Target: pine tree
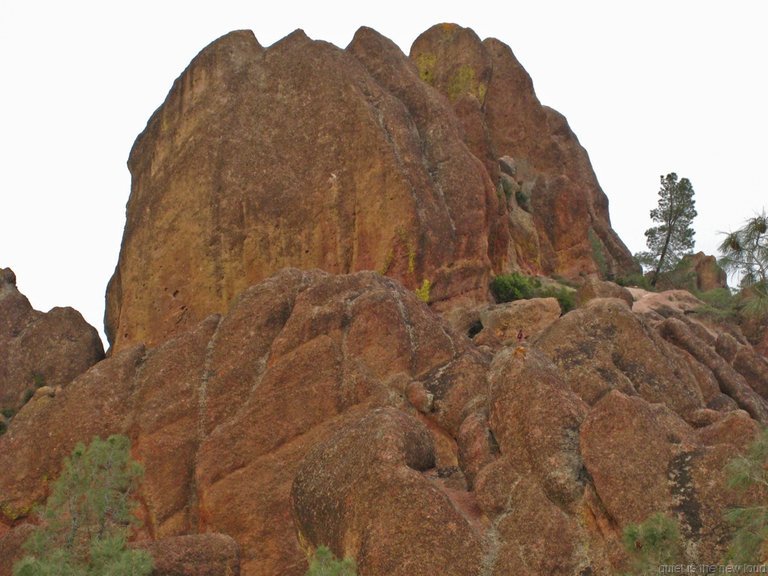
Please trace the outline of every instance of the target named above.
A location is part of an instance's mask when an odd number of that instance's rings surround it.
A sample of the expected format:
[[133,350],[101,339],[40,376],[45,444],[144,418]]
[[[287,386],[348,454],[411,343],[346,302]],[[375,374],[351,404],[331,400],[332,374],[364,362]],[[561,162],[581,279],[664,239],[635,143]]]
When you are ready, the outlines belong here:
[[720,265],[728,271],[742,275],[740,283],[746,298],[745,312],[754,316],[763,317],[768,316],[768,217],[764,210],[759,214],[746,221],[743,227],[734,232],[728,233],[719,248],[721,254]]
[[[726,560],[734,564],[761,564],[768,561],[768,507],[763,506],[760,498],[751,506],[746,506],[729,509],[725,515],[726,519],[735,529]],[[756,492],[764,498],[768,487],[768,430],[763,430],[757,438],[749,447],[746,453],[733,459],[727,466],[728,482],[730,487],[743,492],[750,491]]]
[[692,220],[696,217],[694,191],[690,181],[686,177],[679,180],[675,172],[660,177],[661,185],[658,206],[650,212],[651,220],[659,224],[645,231],[646,243],[649,250],[636,255],[637,259],[645,266],[653,269],[651,284],[655,286],[660,273],[674,269],[684,254],[692,252],[695,232],[691,227]]
[[138,521],[131,515],[134,504],[132,497],[143,474],[143,468],[129,457],[130,440],[124,436],[114,435],[105,440],[95,437],[88,447],[80,442],[74,449],[70,457],[65,459],[63,472],[53,486],[52,492],[41,514],[42,523],[25,544],[28,555],[14,566],[13,576],[147,576],[152,570],[152,559],[147,552],[126,549],[127,530]]

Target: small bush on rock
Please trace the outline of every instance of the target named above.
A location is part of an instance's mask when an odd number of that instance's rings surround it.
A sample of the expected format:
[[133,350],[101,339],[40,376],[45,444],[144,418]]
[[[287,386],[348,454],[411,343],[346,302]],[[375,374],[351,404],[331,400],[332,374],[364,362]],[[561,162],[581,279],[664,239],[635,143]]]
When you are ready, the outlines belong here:
[[355,560],[346,557],[344,560],[338,560],[332,552],[326,546],[321,546],[317,548],[305,576],[357,576]]
[[622,540],[624,547],[630,558],[630,575],[645,575],[658,574],[661,566],[666,566],[682,564],[683,554],[682,542],[677,521],[664,514],[657,512],[648,517],[645,521],[637,525],[631,524],[624,529]]

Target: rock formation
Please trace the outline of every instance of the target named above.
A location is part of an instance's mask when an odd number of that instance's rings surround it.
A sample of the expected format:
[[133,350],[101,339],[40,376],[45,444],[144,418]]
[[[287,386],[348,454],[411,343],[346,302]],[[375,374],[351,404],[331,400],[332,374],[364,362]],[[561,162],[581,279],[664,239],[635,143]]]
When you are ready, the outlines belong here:
[[[272,576],[302,576],[310,553],[321,544],[357,561],[361,576],[610,575],[626,570],[627,557],[620,543],[623,528],[659,511],[676,518],[686,543],[686,562],[709,565],[722,559],[731,531],[722,514],[748,500],[727,488],[724,468],[768,422],[768,363],[737,330],[708,320],[695,296],[681,290],[652,294],[596,279],[632,268],[627,251],[610,228],[606,202],[583,151],[562,117],[538,103],[527,75],[506,46],[454,25],[440,25],[422,34],[407,59],[390,41],[362,28],[345,51],[296,33],[265,50],[246,32],[235,32],[207,47],[181,76],[134,146],[130,161],[133,182],[120,261],[109,287],[107,321],[113,351],[104,360],[90,347],[56,343],[87,340],[93,329],[50,321],[41,334],[51,380],[22,406],[0,439],[0,576],[8,576],[63,460],[77,442],[118,432],[131,438],[133,455],[147,469],[139,495],[143,525],[131,545],[146,548],[157,558],[158,574]],[[513,269],[582,276],[578,308],[563,315],[555,298],[493,305],[486,300],[489,274]],[[30,308],[6,269],[0,284],[0,351],[6,373],[18,342],[46,320]],[[16,398],[15,380],[0,378],[0,398]],[[434,283],[426,305],[413,290],[426,279]]]
[[237,293],[284,267],[319,268],[334,273],[374,270],[395,278],[411,289],[431,281],[431,302],[443,309],[464,301],[486,302],[488,274],[517,269],[569,276],[585,274],[613,275],[633,268],[629,253],[610,227],[606,198],[597,183],[586,154],[562,116],[538,103],[530,79],[506,46],[497,40],[480,41],[472,31],[449,24],[427,30],[414,44],[410,60],[393,43],[372,30],[360,28],[347,50],[309,39],[299,30],[265,50],[249,32],[233,32],[206,47],[182,74],[133,147],[129,162],[132,186],[120,259],[107,293],[106,332],[115,351],[141,341],[151,346],[215,313],[223,313]]
[[[676,516],[699,562],[715,562],[729,533],[721,514],[741,500],[725,486],[724,466],[767,420],[768,363],[746,344],[669,307],[662,314],[633,313],[623,299],[597,298],[544,326],[527,340],[489,348],[457,333],[409,289],[372,271],[345,275],[287,269],[243,291],[224,316],[213,315],[155,348],[127,347],[91,368],[52,396],[38,395],[24,406],[0,440],[0,547],[11,561],[29,528],[30,509],[46,497],[48,480],[58,475],[62,459],[78,440],[122,432],[132,439],[134,456],[147,467],[141,498],[145,529],[137,538],[166,559],[194,553],[181,537],[213,532],[235,540],[240,554],[224,541],[211,539],[206,562],[236,562],[243,575],[303,575],[308,551],[321,544],[357,559],[361,574],[556,574],[614,574],[626,561],[619,543],[621,528],[659,510]],[[9,574],[10,564],[0,562],[0,574]]]
[[68,383],[104,357],[103,347],[96,330],[85,322],[80,313],[71,308],[54,308],[46,313],[35,311],[25,296],[17,290],[15,274],[10,268],[0,269],[0,412],[0,425],[4,429],[9,418],[40,389],[44,392],[54,393],[55,388]]

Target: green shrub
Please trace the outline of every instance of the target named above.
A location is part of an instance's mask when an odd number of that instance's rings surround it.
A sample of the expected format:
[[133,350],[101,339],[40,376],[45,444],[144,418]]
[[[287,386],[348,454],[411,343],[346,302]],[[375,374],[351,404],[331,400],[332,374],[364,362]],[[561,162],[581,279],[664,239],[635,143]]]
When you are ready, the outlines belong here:
[[703,301],[705,305],[698,308],[696,313],[716,322],[727,323],[737,323],[740,318],[739,308],[740,306],[738,296],[732,294],[728,288],[719,288],[704,292],[694,291],[693,294],[698,298]]
[[535,297],[536,291],[541,288],[541,284],[538,279],[517,273],[496,276],[491,282],[490,288],[497,302],[502,303],[522,299],[527,299]]
[[661,565],[674,565],[683,563],[683,548],[677,521],[659,512],[653,514],[640,524],[631,524],[624,529],[622,540],[624,547],[630,558],[631,575],[645,575],[658,574]]
[[561,285],[551,285],[545,286],[536,278],[523,275],[520,272],[496,276],[492,281],[490,287],[496,301],[500,303],[523,299],[552,297],[557,299],[560,305],[562,313],[566,313],[576,307],[576,291]]
[[636,287],[650,291],[654,291],[654,288],[647,277],[641,273],[633,273],[626,276],[616,277],[615,282],[619,285],[625,287]]
[[[768,508],[759,501],[755,505],[729,509],[724,517],[735,529],[726,560],[735,564],[760,564],[765,560],[768,541]],[[765,429],[750,446],[745,454],[730,461],[726,468],[729,487],[744,492],[750,490],[762,490],[762,498],[766,496],[765,491],[768,484],[768,429]]]
[[551,297],[556,298],[560,306],[562,314],[564,314],[576,308],[576,292],[567,288],[562,286],[558,287],[553,286],[549,286],[536,292],[536,297]]
[[310,562],[309,568],[305,576],[356,576],[356,564],[354,560],[350,558],[346,558],[343,560],[338,560],[330,550],[324,546],[320,546],[316,550],[314,555]]
[[130,526],[139,522],[132,514],[135,504],[132,496],[143,473],[142,467],[131,459],[129,454],[130,442],[127,437],[114,435],[105,440],[96,437],[87,448],[80,442],[74,449],[70,457],[65,460],[62,474],[54,484],[47,502],[41,513],[41,524],[23,545],[28,555],[14,565],[13,576],[47,576],[51,575],[84,576],[98,575],[121,576],[146,576],[152,572],[153,564],[151,556],[145,551],[126,549],[126,538]]

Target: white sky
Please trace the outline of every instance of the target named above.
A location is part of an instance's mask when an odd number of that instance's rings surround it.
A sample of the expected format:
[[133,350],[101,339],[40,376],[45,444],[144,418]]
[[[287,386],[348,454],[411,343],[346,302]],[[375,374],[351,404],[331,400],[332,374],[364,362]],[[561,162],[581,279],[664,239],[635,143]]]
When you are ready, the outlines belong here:
[[647,212],[656,205],[660,175],[673,171],[692,180],[699,216],[695,221],[697,249],[715,255],[719,231],[734,229],[766,204],[765,166],[768,155],[768,25],[762,1],[648,0],[641,2],[598,0],[474,2],[391,1],[383,2],[269,2],[132,0],[128,2],[0,0],[0,267],[14,268],[20,289],[40,311],[56,306],[73,306],[101,331],[106,285],[117,261],[130,185],[126,161],[133,142],[188,62],[209,42],[233,29],[252,29],[262,45],[269,45],[300,27],[311,37],[346,47],[358,26],[370,26],[393,40],[407,53],[414,39],[433,24],[449,21],[473,28],[481,38],[493,36],[508,44],[532,77],[539,100],[563,113],[590,155],[597,177],[609,198],[612,224],[633,253],[644,248],[643,231],[651,225]]

